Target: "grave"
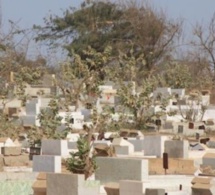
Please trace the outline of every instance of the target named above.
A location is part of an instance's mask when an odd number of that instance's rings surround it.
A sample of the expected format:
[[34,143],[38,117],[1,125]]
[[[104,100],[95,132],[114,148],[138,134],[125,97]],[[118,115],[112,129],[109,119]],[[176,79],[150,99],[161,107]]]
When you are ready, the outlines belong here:
[[169,158],[188,158],[189,152],[188,154],[189,148],[189,142],[186,140],[168,140],[166,141],[165,142],[165,152],[168,153]]
[[117,155],[128,155],[134,153],[134,145],[122,138],[114,138],[112,144],[114,147]]
[[47,173],[47,195],[93,195],[99,195],[100,183],[99,181],[93,180],[85,180],[84,175],[78,174],[53,174],[49,173],[48,175]]
[[52,155],[61,156],[65,156],[69,155],[68,147],[68,143],[67,140],[55,140],[50,139],[46,140],[42,140],[42,154],[45,155]]
[[33,172],[49,172],[60,173],[61,171],[61,156],[42,155],[34,155],[33,158]]
[[215,169],[215,153],[207,153],[203,156],[202,161],[202,166],[205,167],[209,166],[213,169]]
[[134,151],[137,152],[142,152],[144,148],[144,139],[142,138],[143,139],[129,138],[126,140],[131,143],[134,147]]
[[99,168],[100,169],[97,169],[95,173],[95,177],[96,179],[101,181],[101,183],[115,182],[119,182],[121,180],[137,180],[142,181],[148,178],[148,160],[142,159],[135,159],[116,157],[96,157],[96,162]]
[[33,100],[29,100],[26,104],[26,115],[21,117],[24,126],[34,126],[32,125],[40,126],[40,123],[38,117],[37,117],[40,112],[41,103],[40,99],[31,99]]
[[120,190],[120,195],[145,195],[145,190],[150,187],[150,182],[144,181],[145,182],[140,181],[130,180],[120,180],[119,184]]
[[151,135],[153,136],[146,136],[145,135],[143,144],[144,154],[146,156],[151,156],[162,157],[162,156],[164,152],[164,143],[165,141],[170,139],[169,136]]

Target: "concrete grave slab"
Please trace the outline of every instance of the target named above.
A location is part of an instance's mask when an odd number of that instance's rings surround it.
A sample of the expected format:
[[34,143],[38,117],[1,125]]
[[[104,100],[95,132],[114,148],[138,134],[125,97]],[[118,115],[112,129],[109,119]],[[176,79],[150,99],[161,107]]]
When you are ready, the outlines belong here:
[[135,159],[116,157],[96,157],[96,162],[99,168],[95,173],[95,177],[96,179],[101,181],[101,183],[115,182],[119,182],[121,180],[137,180],[142,181],[147,179],[148,177],[148,160],[142,159]]
[[42,154],[45,155],[52,155],[61,156],[65,156],[69,155],[68,145],[68,141],[66,140],[55,140],[50,139],[46,140],[42,140]]
[[169,158],[188,158],[189,154],[189,142],[186,140],[168,140],[166,141],[165,142],[165,152],[168,153]]
[[99,181],[91,180],[85,181],[84,175],[76,174],[47,174],[47,195],[93,195],[99,195],[100,182]]
[[165,141],[170,139],[169,136],[162,136],[158,135],[155,135],[151,136],[145,136],[144,139],[144,155],[147,156],[153,156],[162,157],[164,152],[164,143]]
[[42,155],[34,155],[33,158],[33,172],[49,172],[60,173],[61,171],[61,156]]

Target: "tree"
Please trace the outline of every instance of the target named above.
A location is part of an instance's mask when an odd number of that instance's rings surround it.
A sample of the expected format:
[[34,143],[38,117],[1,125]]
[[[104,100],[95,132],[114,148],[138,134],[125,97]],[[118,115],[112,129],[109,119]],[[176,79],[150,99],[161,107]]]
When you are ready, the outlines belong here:
[[113,47],[112,54],[113,56],[117,56],[119,50],[128,53],[132,45],[135,55],[138,56],[144,54],[145,58],[145,66],[139,66],[141,74],[143,69],[149,72],[143,76],[148,76],[155,72],[156,67],[165,57],[171,53],[175,39],[179,33],[180,29],[180,23],[168,20],[164,13],[156,11],[145,3],[140,5],[131,3],[123,4],[118,2],[114,3],[106,1],[88,1],[88,3],[83,3],[80,9],[73,8],[65,10],[63,17],[51,16],[45,19],[46,24],[44,27],[38,26],[34,26],[38,31],[37,41],[46,41],[54,46],[57,41],[67,40],[62,44],[67,50],[70,56],[72,56],[71,50],[73,50],[83,58],[87,57],[81,52],[84,50],[90,45],[96,52],[103,52],[105,48],[109,45]]
[[215,13],[209,24],[206,28],[206,31],[205,29],[202,25],[198,24],[195,27],[193,31],[194,33],[194,40],[190,43],[194,46],[197,55],[195,55],[196,58],[198,63],[201,67],[201,71],[204,70],[206,70],[208,74],[207,76],[212,78],[213,82],[215,79]]
[[91,158],[89,155],[91,148],[85,138],[81,137],[77,142],[77,144],[78,152],[71,152],[71,157],[67,159],[66,164],[67,169],[72,172],[78,174],[84,174],[86,179],[92,175],[97,168],[97,167],[94,154],[93,153]]
[[[124,110],[121,110],[122,113],[125,113],[125,119],[130,113],[133,117],[133,121],[130,128],[141,129],[146,128],[146,123],[150,122],[154,114],[151,110],[151,108],[154,103],[153,99],[151,94],[156,87],[159,86],[159,78],[154,76],[147,78],[142,78],[138,86],[136,78],[139,72],[139,70],[135,64],[141,63],[145,63],[145,58],[143,55],[138,57],[138,58],[134,56],[133,50],[131,49],[129,54],[121,53],[119,57],[119,67],[119,71],[115,71],[115,82],[118,87],[117,96],[119,99],[119,105],[121,105]],[[121,70],[122,72],[125,67],[124,77],[118,75]],[[121,66],[123,63],[124,67]],[[122,119],[123,121],[123,116]]]
[[65,99],[64,103],[66,108],[68,108],[68,106],[75,105],[75,110],[78,110],[80,106],[86,105],[87,103],[90,104],[95,105],[97,98],[100,94],[98,87],[100,85],[104,82],[104,77],[109,74],[109,70],[106,64],[108,64],[110,60],[111,47],[107,47],[103,52],[98,52],[90,47],[83,51],[86,56],[85,60],[81,58],[79,54],[73,53],[73,58],[72,58],[66,62],[61,64],[60,71],[60,75],[59,73],[58,78],[55,83],[60,87],[62,92]]

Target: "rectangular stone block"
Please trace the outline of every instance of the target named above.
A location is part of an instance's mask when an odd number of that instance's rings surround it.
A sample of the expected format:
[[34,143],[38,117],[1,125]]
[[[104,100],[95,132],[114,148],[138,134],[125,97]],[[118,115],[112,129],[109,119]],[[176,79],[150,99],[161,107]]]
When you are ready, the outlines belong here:
[[34,192],[34,194],[46,194],[46,186],[47,188],[46,184],[46,180],[38,180],[40,181],[35,181],[32,186],[32,188]]
[[137,152],[142,152],[144,149],[144,139],[129,139],[129,137],[127,141],[134,145],[134,151]]
[[215,153],[207,153],[203,156],[202,161],[203,168],[204,167],[209,166],[213,169],[215,169]]
[[116,157],[97,157],[96,160],[99,169],[97,169],[95,173],[95,177],[96,179],[101,181],[101,183],[115,182],[119,182],[121,180],[137,180],[142,181],[148,178],[148,160],[142,159],[135,159]]
[[45,155],[52,155],[61,156],[65,156],[69,155],[68,146],[68,141],[66,140],[55,140],[50,139],[46,140],[42,140],[42,154]]
[[77,142],[74,142],[68,141],[68,149],[77,149]]
[[17,156],[21,155],[21,147],[15,146],[8,147],[10,146],[6,147],[2,147],[1,150],[2,154],[6,156]]
[[129,142],[126,140],[122,138],[114,138],[112,144],[115,148],[116,150],[116,154],[124,154],[126,155],[134,153],[134,145]]
[[146,191],[145,195],[165,195],[165,189],[146,189]]
[[168,136],[164,136],[154,135],[156,136],[152,135],[154,136],[145,136],[144,139],[144,145],[143,143],[144,149],[144,155],[147,156],[151,156],[162,157],[164,150],[164,142],[167,140],[169,140],[169,137]]
[[98,181],[93,180],[85,181],[84,176],[85,175],[75,174],[47,174],[47,195],[99,195],[100,186],[100,182]]
[[122,180],[119,182],[120,186],[120,195],[144,195],[145,193],[145,189],[150,187],[150,183],[148,182],[137,181],[127,180]]
[[42,155],[34,155],[33,158],[33,172],[49,172],[60,173],[61,171],[61,156]]
[[130,154],[129,147],[130,146],[114,146],[116,154],[117,155],[129,155]]
[[189,142],[186,140],[168,140],[166,141],[165,142],[165,152],[168,153],[169,158],[188,158],[189,154]]

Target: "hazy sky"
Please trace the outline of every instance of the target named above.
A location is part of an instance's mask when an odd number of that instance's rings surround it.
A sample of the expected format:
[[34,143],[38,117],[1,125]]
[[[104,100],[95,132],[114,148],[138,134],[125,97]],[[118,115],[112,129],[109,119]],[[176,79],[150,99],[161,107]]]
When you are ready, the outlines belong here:
[[[4,24],[3,28],[6,28],[6,24],[9,19],[15,21],[19,21],[19,25],[25,28],[29,28],[34,24],[43,24],[43,17],[47,16],[50,12],[59,15],[64,10],[70,6],[77,6],[81,0],[1,0],[2,14],[3,24]],[[151,1],[155,8],[163,8],[167,13],[169,17],[178,18],[183,18],[186,24],[190,25],[195,23],[196,21],[205,23],[209,21],[213,14],[215,10],[215,0],[204,0],[206,1],[200,0],[148,0],[150,3]]]
[[[43,18],[51,13],[58,15],[62,14],[62,11],[71,6],[77,6],[83,0],[0,0],[1,2],[2,27],[4,32],[6,32],[8,28],[8,20],[11,20],[15,22],[18,22],[18,26],[22,28],[31,28],[35,24],[39,25],[43,23]],[[154,8],[158,9],[162,8],[166,12],[168,17],[176,19],[180,18],[184,20],[185,33],[191,36],[190,30],[195,23],[198,22],[202,24],[207,24],[215,11],[215,0],[154,0],[148,0],[154,7]],[[36,52],[32,49],[32,55]],[[48,50],[43,50],[45,51],[41,53],[46,53]],[[142,1],[138,0],[136,1]]]

